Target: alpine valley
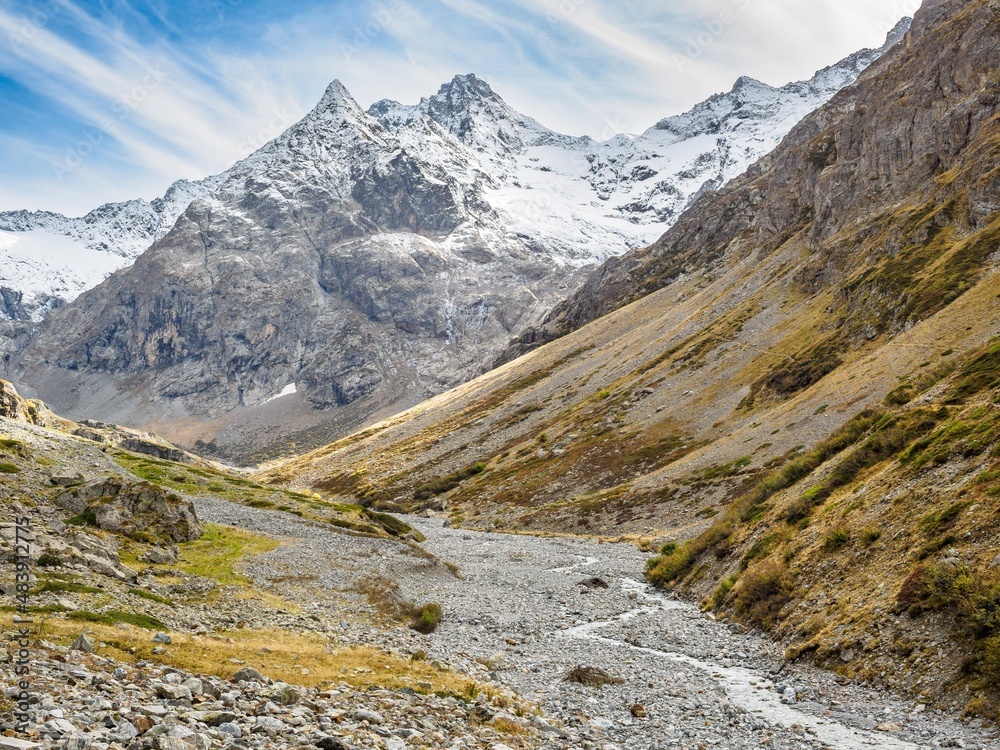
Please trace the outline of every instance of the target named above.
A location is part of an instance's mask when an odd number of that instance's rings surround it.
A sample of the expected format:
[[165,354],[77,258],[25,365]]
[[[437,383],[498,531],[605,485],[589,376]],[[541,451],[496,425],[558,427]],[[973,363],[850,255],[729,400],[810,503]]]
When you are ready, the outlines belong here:
[[[80,219],[24,211],[0,214],[2,311],[9,318],[4,361],[12,379],[70,417],[104,419],[152,429],[174,440],[246,462],[299,446],[314,446],[420,402],[483,371],[523,331],[540,323],[550,310],[576,290],[596,264],[654,242],[696,197],[721,186],[775,147],[796,122],[855,80],[884,50],[864,50],[806,80],[776,89],[747,77],[683,115],[666,118],[639,136],[617,135],[602,142],[557,134],[509,107],[485,82],[471,75],[458,77],[415,106],[381,100],[364,112],[339,82],[332,83],[316,108],[288,131],[221,175],[174,185],[161,200],[105,205]],[[886,48],[897,42],[908,26],[905,20],[890,34]],[[123,270],[76,299],[117,267]]]
[[18,604],[0,607],[0,747],[28,750],[663,750],[1000,748],[1000,0],[926,0],[878,51],[863,51],[803,82],[775,89],[751,79],[639,135],[597,140],[559,135],[513,110],[480,78],[461,75],[415,106],[382,100],[364,111],[336,81],[303,121],[223,174],[176,184],[162,200],[105,206],[81,219],[25,212],[2,214],[5,378],[0,383],[0,553],[0,590]]

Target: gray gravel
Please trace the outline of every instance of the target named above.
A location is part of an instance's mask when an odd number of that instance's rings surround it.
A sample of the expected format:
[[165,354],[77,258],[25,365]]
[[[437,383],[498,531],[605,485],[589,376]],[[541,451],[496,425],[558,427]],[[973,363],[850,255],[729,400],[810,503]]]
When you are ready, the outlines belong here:
[[[425,637],[405,628],[382,630],[344,613],[344,639],[376,644],[405,652],[426,651],[430,657],[475,676],[499,681],[543,708],[550,721],[548,747],[653,750],[664,748],[932,748],[939,747],[1000,748],[996,729],[959,719],[871,687],[848,683],[828,672],[783,661],[780,647],[732,625],[715,622],[692,606],[657,594],[641,581],[646,555],[630,545],[446,529],[440,519],[405,518],[428,538],[421,547],[441,559],[458,565],[461,578],[406,546],[386,541],[345,536],[281,513],[257,510],[214,500],[198,500],[199,517],[285,538],[282,547],[248,561],[244,571],[265,587],[268,579],[297,573],[311,578],[310,591],[287,592],[307,607],[358,614],[364,607],[349,591],[358,577],[377,574],[397,581],[412,602],[440,602],[447,617],[435,633]],[[565,674],[575,666],[598,666],[624,682],[593,689],[564,681]]]

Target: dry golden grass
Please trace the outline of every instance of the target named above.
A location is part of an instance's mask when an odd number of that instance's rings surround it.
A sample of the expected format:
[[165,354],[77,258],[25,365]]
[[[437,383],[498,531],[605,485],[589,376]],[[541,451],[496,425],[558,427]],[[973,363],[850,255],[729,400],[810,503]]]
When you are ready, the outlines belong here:
[[[393,689],[410,688],[423,693],[442,693],[468,698],[489,690],[467,677],[420,660],[411,659],[370,647],[341,647],[321,636],[274,629],[262,630],[234,630],[205,636],[171,633],[172,642],[163,654],[154,654],[149,632],[138,628],[76,623],[60,618],[35,615],[34,636],[67,646],[83,631],[89,632],[98,645],[94,653],[128,663],[143,659],[195,673],[229,678],[243,666],[252,666],[270,678],[308,687],[345,683],[359,689],[382,687]],[[0,616],[0,624],[7,628],[13,624],[11,615],[3,612]]]

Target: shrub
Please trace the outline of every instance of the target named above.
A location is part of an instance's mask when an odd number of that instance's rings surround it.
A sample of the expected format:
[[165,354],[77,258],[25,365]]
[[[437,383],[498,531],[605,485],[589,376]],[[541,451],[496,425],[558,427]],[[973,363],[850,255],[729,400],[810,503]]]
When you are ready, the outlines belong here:
[[92,509],[87,509],[81,513],[73,516],[67,520],[68,525],[81,526],[96,526],[97,524],[96,512]]
[[677,549],[679,545],[675,542],[671,541],[663,544],[660,550],[660,555],[672,555]]
[[443,494],[456,488],[464,481],[485,471],[486,467],[483,462],[476,463],[419,487],[414,491],[414,498],[418,500],[425,500],[437,495]]
[[0,462],[0,473],[9,474],[13,474],[20,473],[19,467],[12,463],[6,462]]
[[778,613],[789,600],[793,590],[793,585],[787,565],[771,558],[753,566],[744,573],[735,587],[734,603],[737,613],[751,624],[764,628],[768,628],[774,625]]
[[625,680],[619,677],[614,676],[602,669],[594,667],[582,666],[577,666],[570,670],[564,677],[564,681],[571,682],[594,688],[601,687],[610,684],[624,684]]
[[60,567],[64,564],[62,561],[57,555],[47,552],[45,552],[38,558],[37,565],[41,567]]
[[731,575],[723,580],[714,591],[711,598],[711,605],[713,609],[718,609],[725,603],[738,579],[738,575]]
[[874,528],[867,528],[862,533],[862,542],[867,546],[875,543],[881,536],[881,531]]
[[824,539],[823,550],[830,552],[838,551],[850,543],[850,533],[845,528],[837,528],[830,532],[830,534]]
[[443,612],[441,606],[436,603],[426,603],[414,611],[412,620],[410,624],[410,628],[424,634],[429,634],[435,631],[443,617]]
[[680,547],[675,546],[671,552],[647,560],[646,578],[655,585],[665,586],[676,581],[688,570],[691,560],[687,545]]

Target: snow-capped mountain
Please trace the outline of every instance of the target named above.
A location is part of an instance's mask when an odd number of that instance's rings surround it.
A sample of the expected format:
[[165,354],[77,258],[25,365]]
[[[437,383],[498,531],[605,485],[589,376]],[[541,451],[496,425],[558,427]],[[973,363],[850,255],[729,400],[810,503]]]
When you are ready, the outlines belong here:
[[[795,123],[853,81],[883,50],[863,50],[805,80],[777,89],[749,78],[740,78],[730,92],[714,96],[686,113],[664,119],[639,136],[617,135],[604,142],[558,134],[511,108],[484,82],[474,76],[459,76],[434,95],[413,106],[382,100],[355,118],[372,135],[375,121],[387,131],[378,135],[382,147],[415,156],[460,186],[483,211],[490,209],[501,226],[533,248],[543,248],[556,262],[574,267],[592,264],[655,241],[696,196],[742,173],[754,161],[774,148]],[[155,241],[163,237],[193,200],[209,197],[237,173],[247,177],[289,144],[286,134],[225,173],[194,182],[183,180],[174,184],[162,198],[104,205],[78,219],[53,213],[16,211],[0,213],[0,318],[38,320],[52,307],[64,304],[132,262]],[[335,99],[351,97],[339,83],[332,85],[314,114]],[[889,35],[887,46],[895,44],[909,26],[906,20]]]

